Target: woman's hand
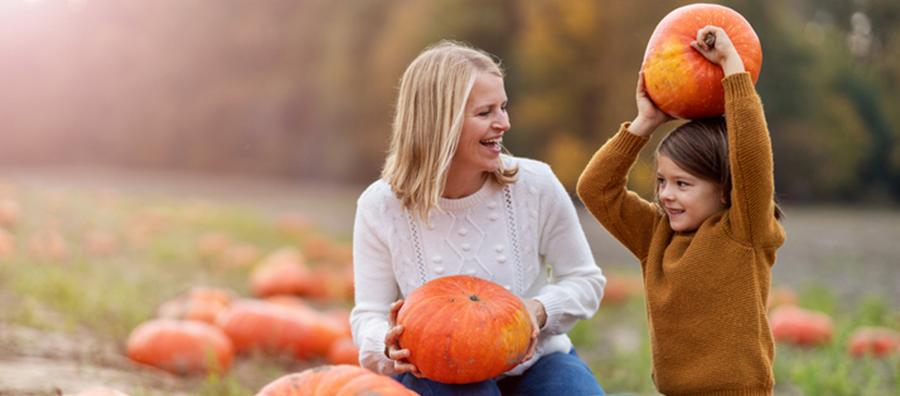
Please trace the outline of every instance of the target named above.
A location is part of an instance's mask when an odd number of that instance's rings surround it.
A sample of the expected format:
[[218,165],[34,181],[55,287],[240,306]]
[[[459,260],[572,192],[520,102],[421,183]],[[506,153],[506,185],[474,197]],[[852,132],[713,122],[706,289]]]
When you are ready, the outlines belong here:
[[533,357],[538,343],[538,337],[540,334],[540,330],[546,323],[547,316],[546,311],[542,303],[535,299],[529,299],[524,302],[532,324],[532,328],[531,341],[523,361],[527,361]]
[[393,361],[394,369],[397,374],[408,372],[417,377],[421,376],[421,374],[416,366],[408,362],[408,358],[411,352],[407,349],[401,349],[399,345],[399,337],[403,331],[403,326],[396,324],[397,315],[404,302],[402,298],[392,304],[390,308],[389,320],[390,328],[385,337],[385,355]]
[[736,73],[744,72],[745,68],[743,62],[733,44],[730,38],[722,28],[708,25],[698,30],[696,39],[690,43],[691,47],[698,51],[707,59],[711,62],[721,66],[726,77]]
[[674,118],[658,109],[652,101],[646,91],[643,72],[640,72],[635,94],[638,113],[637,117],[633,120],[628,129],[632,134],[644,137],[650,136],[656,129],[660,125]]

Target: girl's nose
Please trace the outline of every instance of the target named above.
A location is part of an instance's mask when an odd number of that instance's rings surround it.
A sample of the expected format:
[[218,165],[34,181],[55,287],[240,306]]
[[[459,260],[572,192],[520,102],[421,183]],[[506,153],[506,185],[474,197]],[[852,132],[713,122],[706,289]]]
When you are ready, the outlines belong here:
[[668,185],[663,185],[662,187],[661,185],[659,192],[659,196],[662,201],[669,201],[673,199],[672,189],[667,186]]

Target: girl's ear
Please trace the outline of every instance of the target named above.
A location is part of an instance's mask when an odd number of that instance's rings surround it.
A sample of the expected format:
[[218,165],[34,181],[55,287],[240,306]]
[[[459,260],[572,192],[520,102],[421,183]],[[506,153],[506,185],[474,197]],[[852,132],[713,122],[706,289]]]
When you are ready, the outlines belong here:
[[723,205],[727,205],[728,201],[727,197],[724,192],[721,192],[720,195],[720,200]]

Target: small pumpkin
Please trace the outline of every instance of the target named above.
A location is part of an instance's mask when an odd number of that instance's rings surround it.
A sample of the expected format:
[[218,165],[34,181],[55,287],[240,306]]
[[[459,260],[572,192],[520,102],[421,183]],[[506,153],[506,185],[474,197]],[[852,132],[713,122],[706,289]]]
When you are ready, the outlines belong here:
[[851,334],[848,345],[848,352],[855,357],[861,357],[866,355],[870,355],[877,358],[883,358],[900,352],[900,332],[889,328],[879,327],[862,327],[857,329]]
[[631,275],[608,275],[606,278],[606,285],[604,286],[602,304],[607,305],[616,305],[624,303],[634,297],[642,296],[643,290],[643,281],[639,276]]
[[341,337],[342,329],[330,320],[323,319],[321,315],[309,308],[293,306],[259,300],[241,300],[232,304],[230,308],[219,317],[218,324],[233,342],[237,352],[242,353],[257,350],[271,354],[289,353],[297,359],[305,359],[317,356],[325,356],[332,343]]
[[234,297],[234,293],[229,290],[210,287],[195,286],[188,291],[173,299],[165,302],[158,308],[158,317],[178,319],[196,320],[206,322],[211,324],[215,324],[218,316],[227,309]]
[[776,308],[770,313],[769,318],[772,334],[776,341],[802,346],[816,346],[828,343],[832,337],[833,327],[831,318],[822,313],[808,310],[791,305],[783,305]]
[[340,364],[359,365],[359,349],[355,344],[351,338],[343,338],[333,342],[327,354],[326,359],[330,364]]
[[320,294],[319,289],[324,290],[323,284],[306,265],[304,257],[298,250],[291,248],[282,248],[266,256],[253,270],[250,277],[251,288],[256,296],[263,297],[282,294],[292,294],[301,295]]
[[193,374],[225,371],[230,367],[234,354],[232,343],[221,329],[202,322],[170,319],[154,319],[140,325],[132,331],[127,341],[127,355],[132,360],[178,374]]
[[439,382],[454,384],[477,382],[497,376],[511,369],[523,361],[531,342],[532,323],[528,312],[521,299],[495,283],[472,276],[456,275],[431,280],[409,294],[398,314],[397,323],[405,328],[399,339],[399,346],[410,351],[409,361],[417,367],[425,377]]

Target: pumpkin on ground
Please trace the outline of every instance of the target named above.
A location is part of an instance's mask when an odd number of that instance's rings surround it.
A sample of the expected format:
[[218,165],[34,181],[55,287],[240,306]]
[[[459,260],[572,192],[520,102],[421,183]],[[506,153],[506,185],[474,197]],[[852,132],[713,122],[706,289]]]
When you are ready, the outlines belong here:
[[700,53],[690,46],[691,41],[696,40],[697,31],[708,25],[718,26],[724,29],[733,43],[753,81],[757,81],[761,69],[762,53],[760,42],[755,32],[743,16],[728,7],[712,4],[692,4],[675,9],[661,20],[652,34],[645,52],[642,68],[647,93],[659,109],[672,116],[688,119],[705,118],[724,114],[724,92],[721,81],[724,75],[720,66],[710,62]]
[[399,339],[399,346],[410,351],[409,361],[417,367],[425,377],[443,383],[464,383],[477,382],[500,375],[521,363],[526,355],[531,342],[532,325],[529,314],[521,299],[496,283],[470,276],[459,275],[434,279],[415,290],[409,295],[398,314],[397,323],[405,328]]
[[227,309],[234,297],[234,293],[228,290],[219,288],[195,286],[188,291],[171,300],[167,301],[160,305],[157,316],[163,318],[195,320],[206,322],[211,324],[215,324],[218,316]]
[[784,305],[774,309],[770,314],[769,318],[772,334],[776,341],[802,346],[815,346],[824,344],[830,341],[833,331],[833,326],[831,318],[822,313],[803,309],[792,305]]
[[260,300],[242,300],[232,304],[230,308],[219,317],[218,324],[232,341],[238,354],[255,350],[271,354],[289,353],[298,359],[305,359],[316,356],[325,356],[332,343],[341,337],[343,332],[340,326],[309,308],[268,302]]
[[609,304],[615,305],[624,303],[633,297],[641,296],[643,292],[643,281],[639,276],[633,275],[609,275],[605,286],[603,292],[602,304],[606,305]]
[[234,350],[231,342],[225,334],[218,328],[203,322],[171,319],[154,319],[140,325],[132,331],[127,341],[127,355],[132,360],[178,374],[186,374],[222,372],[229,368],[234,355]]
[[359,365],[359,350],[351,338],[343,338],[334,342],[329,349],[326,359],[330,364],[340,364]]
[[251,274],[250,280],[251,288],[256,296],[263,297],[282,294],[309,295],[323,295],[327,293],[326,286],[306,265],[304,257],[298,250],[291,248],[283,248],[268,255],[256,266]]
[[887,357],[893,354],[900,353],[900,333],[892,329],[881,327],[861,327],[854,331],[850,337],[848,345],[848,350],[851,355],[855,357],[861,357],[867,355],[879,358]]
[[279,378],[263,387],[255,396],[397,396],[413,396],[417,394],[389,377],[380,375],[363,368],[347,365],[336,365],[311,368],[299,373],[289,374]]

